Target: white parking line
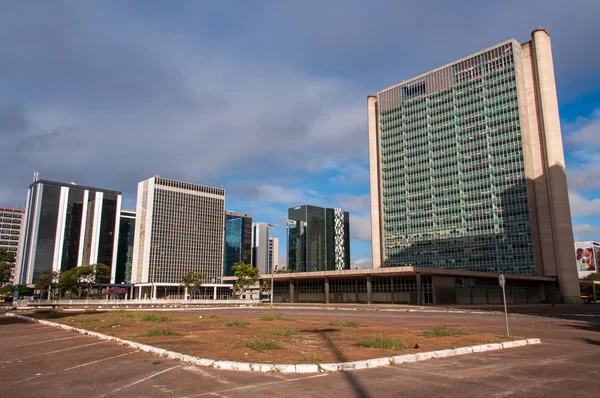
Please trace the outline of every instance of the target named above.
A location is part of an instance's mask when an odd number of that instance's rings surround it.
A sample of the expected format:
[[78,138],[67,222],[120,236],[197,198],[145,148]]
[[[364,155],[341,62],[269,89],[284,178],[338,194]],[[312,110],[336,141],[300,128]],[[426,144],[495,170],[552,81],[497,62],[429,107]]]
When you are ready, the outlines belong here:
[[38,342],[20,345],[16,345],[10,347],[12,348],[21,347],[23,347],[40,344],[52,342],[63,340],[70,339],[78,337],[82,337],[84,336],[74,335],[72,336],[62,338],[46,340]]
[[165,373],[181,366],[183,365],[177,365],[170,368],[155,373],[149,376],[124,386],[116,389],[107,394],[101,395],[100,398],[110,395],[132,386],[148,380],[157,376],[161,374]]
[[322,377],[329,376],[325,372],[324,374],[320,374],[306,377],[290,379],[272,382],[261,383],[257,384],[250,385],[229,389],[216,391],[214,392],[209,392],[183,397],[181,398],[188,398],[204,396],[209,395],[217,395],[223,393],[248,389],[250,389],[279,384],[285,383]]
[[70,350],[101,344],[109,342],[107,341],[99,341],[101,342],[97,342],[81,345],[79,345],[67,348],[52,351],[24,357],[19,357],[18,360],[10,361],[1,361],[4,363],[10,363],[27,359],[35,357],[35,358],[39,358],[40,356],[52,354]]
[[133,351],[113,356],[90,362],[72,367],[59,371],[42,374],[39,376],[35,376],[28,378],[12,382],[11,384],[16,384],[31,380],[36,379],[43,376],[49,376],[57,373],[64,372],[79,368],[97,363],[116,358],[121,357],[135,353],[136,351]]
[[113,356],[94,361],[89,362],[84,364],[78,365],[66,369],[63,371],[67,371],[79,368],[90,365],[108,360],[125,356],[130,355],[138,351],[132,351],[126,353]]
[[402,370],[412,372],[422,373],[432,375],[446,377],[459,379],[463,379],[464,377],[459,376],[433,372],[424,371],[417,369],[413,367],[407,368],[409,367],[403,367],[385,366],[385,368],[398,370]]

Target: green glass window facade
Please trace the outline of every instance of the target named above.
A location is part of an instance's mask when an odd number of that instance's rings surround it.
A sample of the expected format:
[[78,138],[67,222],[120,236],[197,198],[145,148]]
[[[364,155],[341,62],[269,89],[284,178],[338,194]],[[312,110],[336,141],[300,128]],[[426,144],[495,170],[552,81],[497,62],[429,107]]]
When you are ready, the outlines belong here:
[[387,266],[411,265],[421,267],[449,268],[459,270],[497,272],[515,274],[535,274],[532,239],[517,94],[517,86],[512,43],[508,43],[390,89],[379,94],[379,110],[383,216],[383,244]]

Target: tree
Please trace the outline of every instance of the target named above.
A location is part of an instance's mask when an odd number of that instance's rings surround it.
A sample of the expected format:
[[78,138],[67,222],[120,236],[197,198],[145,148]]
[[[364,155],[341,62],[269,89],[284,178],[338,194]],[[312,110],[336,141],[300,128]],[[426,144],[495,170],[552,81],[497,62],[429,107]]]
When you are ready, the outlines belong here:
[[[13,297],[14,289],[15,286],[11,285],[6,285],[1,288],[0,289],[0,294],[7,297]],[[19,287],[19,297],[32,295],[31,294],[33,293],[32,289],[28,287],[25,285],[18,285]]]
[[0,247],[0,262],[11,263],[15,262],[15,258],[14,253],[3,247]]
[[204,277],[200,271],[195,271],[191,270],[183,276],[181,282],[186,292],[187,297],[193,296],[196,292],[200,291],[202,282]]
[[[269,296],[270,299],[271,293],[271,282],[268,280],[264,280],[261,282],[262,292],[264,293],[266,292]],[[259,298],[262,300],[262,297]]]
[[35,282],[35,288],[42,290],[40,295],[42,299],[44,290],[48,290],[48,299],[50,299],[51,293],[51,288],[56,285],[59,277],[59,273],[55,271],[48,271],[38,276]]
[[71,295],[79,290],[80,286],[78,282],[78,268],[82,267],[78,267],[67,271],[60,273],[57,286],[63,294],[68,292],[70,296]]
[[241,298],[244,292],[257,283],[260,279],[259,270],[251,265],[242,262],[234,264],[233,268],[234,274],[237,278],[234,285],[239,292],[239,297]]
[[[593,294],[593,289],[597,289],[599,288],[595,285],[581,285],[580,290],[581,288],[581,294],[585,296],[592,296]],[[596,281],[600,281],[600,273],[596,272],[590,274],[583,278],[581,279],[585,280]]]
[[0,283],[5,283],[10,281],[12,274],[12,270],[14,266],[15,257],[14,254],[4,247],[0,247]]
[[9,263],[4,262],[0,262],[0,283],[5,283],[10,281],[12,272],[12,268]]
[[107,289],[106,289],[105,293],[110,297],[114,299],[117,299],[122,297],[126,295],[128,291],[127,290],[126,288],[118,287],[111,287]]

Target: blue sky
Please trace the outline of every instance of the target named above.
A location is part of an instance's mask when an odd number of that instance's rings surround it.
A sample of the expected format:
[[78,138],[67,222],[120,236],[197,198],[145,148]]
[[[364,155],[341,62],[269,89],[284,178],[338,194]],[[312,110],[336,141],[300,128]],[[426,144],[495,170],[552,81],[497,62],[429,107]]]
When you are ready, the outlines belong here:
[[123,190],[125,207],[134,208],[137,181],[156,175],[227,188],[227,209],[252,213],[255,220],[280,224],[280,263],[284,263],[286,208],[302,204],[342,207],[351,212],[351,255],[356,267],[370,264],[366,95],[511,38],[524,42],[539,24],[547,29],[552,37],[575,236],[580,239],[600,239],[600,67],[599,1],[352,1],[129,1],[0,1],[0,203],[4,206],[22,206],[33,171],[39,170],[41,178]]

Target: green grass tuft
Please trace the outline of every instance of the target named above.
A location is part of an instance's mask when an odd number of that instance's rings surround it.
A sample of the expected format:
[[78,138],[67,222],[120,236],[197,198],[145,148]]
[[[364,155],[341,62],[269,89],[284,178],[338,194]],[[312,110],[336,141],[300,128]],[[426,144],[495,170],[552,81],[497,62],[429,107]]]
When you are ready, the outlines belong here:
[[317,364],[323,362],[323,359],[319,356],[316,354],[312,354],[303,358],[303,363],[308,363]]
[[388,338],[376,338],[372,339],[362,340],[356,343],[356,346],[367,348],[375,348],[395,350],[403,350],[409,348],[409,347],[405,345],[402,341]]
[[343,322],[333,322],[329,323],[329,326],[333,326],[348,327],[357,328],[361,326],[362,326],[359,322],[353,321],[345,321]]
[[287,318],[283,317],[280,313],[264,313],[266,314],[262,314],[259,318],[259,320],[266,321],[273,321],[277,320],[284,321],[293,322],[297,321],[293,318]]
[[151,313],[146,313],[148,314],[139,314],[137,315],[141,321],[146,322],[168,322],[173,321],[173,318],[170,316]]
[[429,338],[440,337],[459,336],[470,335],[470,332],[466,331],[466,330],[447,327],[437,327],[432,329],[426,330],[418,334],[420,336]]
[[73,318],[75,319],[70,319],[71,322],[76,323],[87,323],[100,322],[100,319],[96,318]]
[[240,326],[246,326],[250,324],[250,321],[246,320],[232,320],[225,323],[225,326],[231,327]]
[[147,329],[134,337],[146,337],[167,336],[181,336],[181,334],[171,329],[161,328],[155,328],[151,329]]
[[283,348],[281,345],[276,342],[268,340],[256,339],[249,341],[246,345],[246,347],[257,351],[274,350]]
[[284,328],[282,329],[271,329],[263,330],[262,333],[269,334],[269,335],[288,336],[299,334],[297,330],[290,329]]

